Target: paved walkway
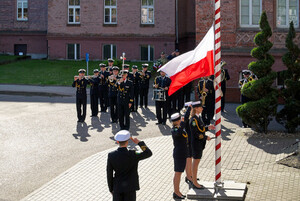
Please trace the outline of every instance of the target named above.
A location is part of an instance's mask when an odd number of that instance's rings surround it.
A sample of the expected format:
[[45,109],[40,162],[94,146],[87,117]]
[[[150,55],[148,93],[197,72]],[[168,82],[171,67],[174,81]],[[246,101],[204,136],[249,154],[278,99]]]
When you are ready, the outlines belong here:
[[[282,153],[282,149],[296,140],[291,138],[279,139],[270,139],[250,137],[246,137],[241,130],[232,130],[232,134],[228,136],[228,140],[222,141],[222,180],[232,180],[236,182],[248,183],[248,191],[246,196],[246,200],[300,200],[300,170],[276,164],[275,161],[283,157],[289,153]],[[106,180],[106,167],[107,153],[116,148],[114,148],[96,154],[84,160],[62,174],[42,187],[26,197],[22,201],[75,200],[81,201],[86,200],[98,200],[105,201],[111,200],[111,195],[108,191]],[[165,136],[145,140],[146,144],[150,147],[153,152],[153,156],[146,160],[140,162],[139,170],[141,190],[137,194],[137,200],[147,200],[152,201],[159,200],[163,201],[172,200],[173,185],[172,187],[173,167],[172,150],[173,146],[171,136]],[[199,175],[200,179],[204,181],[213,181],[214,175],[214,142],[213,140],[207,144],[201,164],[200,162]],[[183,173],[181,185],[181,189],[183,193],[188,193],[188,185],[183,181],[184,175]]]

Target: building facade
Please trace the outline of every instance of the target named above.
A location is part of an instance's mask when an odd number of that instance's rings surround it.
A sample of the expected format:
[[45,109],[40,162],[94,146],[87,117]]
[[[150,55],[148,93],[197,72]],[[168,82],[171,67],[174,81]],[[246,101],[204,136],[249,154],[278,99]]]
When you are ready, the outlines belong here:
[[[221,0],[221,50],[222,60],[226,61],[228,70],[231,78],[227,83],[227,89],[226,100],[230,102],[239,102],[240,98],[240,92],[238,86],[238,82],[241,77],[241,71],[248,68],[249,62],[257,60],[250,56],[250,52],[255,45],[253,41],[255,36],[260,30],[258,24],[262,11],[266,11],[269,23],[274,33],[270,39],[273,44],[270,54],[274,56],[275,62],[272,69],[277,72],[286,69],[281,59],[283,55],[287,50],[285,47],[285,41],[289,27],[289,23],[292,19],[293,21],[297,32],[295,42],[296,44],[300,44],[299,11],[299,0],[235,0],[229,1]],[[196,0],[196,42],[199,43],[213,23],[214,17],[214,1],[208,0]],[[277,79],[275,85],[280,85],[280,79]]]
[[47,8],[48,0],[0,0],[0,53],[6,53],[18,55],[30,55],[34,58],[43,58],[47,57],[47,41],[46,37],[47,31],[47,23],[48,17],[47,12]]

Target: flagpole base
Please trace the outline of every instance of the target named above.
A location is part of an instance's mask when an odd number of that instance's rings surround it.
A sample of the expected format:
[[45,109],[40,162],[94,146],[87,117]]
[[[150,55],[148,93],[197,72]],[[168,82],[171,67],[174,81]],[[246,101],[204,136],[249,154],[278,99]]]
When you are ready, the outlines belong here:
[[247,185],[243,183],[236,183],[233,181],[225,181],[220,183],[199,181],[199,183],[204,186],[204,189],[190,189],[187,195],[187,198],[193,200],[193,199],[198,200],[219,200],[217,201],[224,200],[244,200],[246,196],[247,189]]

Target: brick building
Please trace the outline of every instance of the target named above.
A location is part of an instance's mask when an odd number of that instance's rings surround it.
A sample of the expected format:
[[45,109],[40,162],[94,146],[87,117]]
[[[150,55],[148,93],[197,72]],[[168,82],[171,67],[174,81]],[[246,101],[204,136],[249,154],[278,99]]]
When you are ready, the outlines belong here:
[[0,53],[7,53],[19,55],[19,54],[30,55],[34,58],[40,58],[47,57],[47,41],[46,37],[47,31],[47,0],[1,0],[0,3]]
[[[285,69],[281,59],[283,54],[286,52],[285,41],[289,26],[289,21],[293,20],[294,22],[297,34],[295,41],[296,43],[300,44],[299,13],[299,0],[221,0],[221,26],[222,60],[226,61],[227,65],[226,67],[229,71],[231,78],[227,84],[227,90],[226,99],[230,102],[239,102],[240,93],[238,87],[238,81],[240,78],[240,73],[243,69],[247,69],[248,64],[255,59],[250,56],[250,51],[255,45],[253,41],[255,34],[260,31],[258,24],[261,12],[265,10],[267,12],[268,20],[273,31],[273,34],[270,40],[273,42],[273,48],[271,49],[271,53],[274,57],[275,61],[273,68],[274,71],[280,71]],[[214,16],[214,1],[210,0],[196,0],[196,43],[200,42],[203,37],[212,24]],[[281,84],[277,82],[276,85]]]

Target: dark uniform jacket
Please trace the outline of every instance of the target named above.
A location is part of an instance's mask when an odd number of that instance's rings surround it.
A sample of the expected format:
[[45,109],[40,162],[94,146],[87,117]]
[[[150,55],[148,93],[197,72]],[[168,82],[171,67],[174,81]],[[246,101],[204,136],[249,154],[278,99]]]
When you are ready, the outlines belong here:
[[192,140],[195,141],[206,142],[207,136],[206,137],[205,133],[208,129],[208,127],[206,127],[200,116],[194,115],[190,120],[190,127],[192,136]]
[[118,76],[116,76],[116,78],[117,80],[111,80],[113,81],[109,80],[109,95],[110,99],[112,97],[117,97],[118,91],[118,86],[117,81],[119,79],[121,78]]
[[[111,74],[107,71],[102,72],[104,71],[100,71],[99,73],[100,83],[99,81],[99,86],[100,88],[105,87],[109,86],[108,85],[108,78],[110,75]],[[104,77],[103,79],[101,76],[102,74]]]
[[133,150],[129,150],[125,147],[120,147],[115,151],[109,153],[107,163],[107,181],[110,192],[119,193],[126,192],[135,191],[140,189],[139,184],[139,179],[137,169],[138,171],[138,163],[139,161],[150,157],[152,154],[151,150],[147,147],[143,141],[140,141],[138,144],[141,148],[143,152],[139,153]]
[[[208,103],[209,103],[214,100],[215,98],[215,94],[213,81],[208,79],[205,84],[205,88],[208,89],[206,98],[205,104]],[[202,93],[204,92],[204,84],[205,80],[203,79],[199,81],[197,89],[198,94],[199,98],[202,97]]]
[[127,79],[127,80],[120,83],[117,83],[118,89],[118,103],[122,104],[126,104],[133,103],[133,99],[134,95],[133,85],[132,81]]
[[[166,86],[167,87],[169,88],[171,83],[171,79],[169,77],[163,76],[165,77],[159,76],[157,76],[154,81],[155,86],[157,83],[158,87],[159,88],[163,88],[163,90]],[[168,90],[166,90],[166,97],[168,94]]]
[[97,76],[91,76],[93,77],[89,79],[90,85],[91,85],[90,89],[90,93],[91,95],[95,95],[98,94],[98,89],[100,81],[100,78]]
[[187,158],[188,146],[188,135],[186,131],[184,129],[184,122],[182,122],[182,124],[178,127],[173,126],[171,133],[172,133],[173,143],[174,144],[173,155],[174,158]]
[[145,73],[145,77],[141,71],[140,76],[141,80],[140,83],[140,87],[143,88],[149,88],[149,81],[151,77],[151,73],[150,71],[146,71]]
[[76,95],[77,98],[85,98],[87,96],[86,92],[86,88],[89,83],[89,81],[85,78],[84,78],[80,80],[78,79],[73,82],[72,87],[76,87],[77,88]]
[[129,79],[133,82],[134,87],[137,88],[140,86],[140,82],[141,78],[140,77],[140,73],[138,72],[136,72],[134,76],[133,72],[131,75],[133,76]]
[[230,80],[230,76],[227,69],[222,69],[222,73],[224,74],[223,77],[224,75],[224,79],[221,83],[221,87],[222,91],[226,88],[226,81]]

